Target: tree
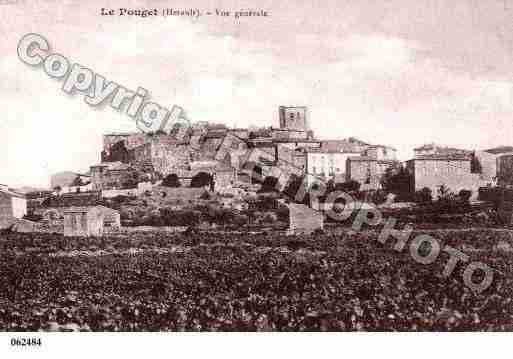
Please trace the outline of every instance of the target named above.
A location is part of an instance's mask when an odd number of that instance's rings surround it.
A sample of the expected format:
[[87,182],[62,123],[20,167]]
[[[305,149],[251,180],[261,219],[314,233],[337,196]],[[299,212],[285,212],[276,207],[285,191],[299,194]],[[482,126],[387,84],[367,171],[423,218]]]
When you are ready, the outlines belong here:
[[122,182],[122,188],[125,189],[136,188],[138,184],[140,181],[139,175],[137,171],[129,171],[123,179]]
[[432,200],[432,190],[429,188],[425,187],[420,190],[415,192],[414,199],[415,202],[418,203],[430,203]]
[[81,186],[85,185],[85,184],[81,177],[79,176],[77,176],[73,181],[71,185],[72,186]]
[[278,178],[277,178],[273,176],[266,176],[264,180],[260,189],[259,192],[277,192],[276,186],[278,182]]
[[181,184],[179,178],[177,174],[173,173],[165,177],[162,182],[162,186],[167,187],[173,188],[177,188],[181,186]]
[[469,190],[464,189],[460,190],[458,195],[460,199],[464,202],[468,203],[469,202],[472,195],[472,191],[470,190]]
[[401,166],[398,171],[393,168],[387,168],[381,180],[381,184],[383,189],[387,192],[396,193],[403,193],[412,191],[411,187],[412,177],[408,170]]
[[471,173],[482,173],[482,166],[479,160],[475,155],[475,153],[474,153],[471,158]]
[[205,172],[200,172],[194,176],[191,181],[190,187],[197,188],[203,187],[205,186],[209,186],[212,180],[212,176],[209,174]]

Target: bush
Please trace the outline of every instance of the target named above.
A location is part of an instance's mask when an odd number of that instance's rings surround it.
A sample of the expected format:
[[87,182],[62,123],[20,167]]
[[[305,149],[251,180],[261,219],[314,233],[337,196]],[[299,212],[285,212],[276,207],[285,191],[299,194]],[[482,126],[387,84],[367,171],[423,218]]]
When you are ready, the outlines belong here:
[[472,195],[472,191],[471,190],[461,189],[458,195],[461,200],[465,202],[469,202]]
[[414,195],[414,202],[417,203],[428,203],[432,202],[432,192],[430,188],[425,187],[420,190],[416,191]]
[[393,168],[388,168],[385,173],[381,181],[382,186],[385,191],[395,193],[395,194],[402,193],[412,192],[411,186],[412,180],[412,176],[405,167],[401,167],[398,171]]
[[278,182],[278,178],[277,178],[273,176],[267,176],[263,182],[260,190],[258,191],[261,192],[277,192],[276,187],[276,186]]
[[194,176],[191,181],[190,187],[197,188],[208,186],[211,184],[212,179],[211,175],[205,172],[200,172]]
[[177,188],[181,186],[181,184],[179,178],[177,174],[170,174],[163,179],[162,186],[167,187],[173,188]]
[[211,196],[209,192],[206,191],[202,193],[199,198],[202,200],[210,200],[211,198]]
[[381,204],[385,202],[387,197],[386,192],[382,190],[379,190],[372,192],[370,198],[371,196],[371,199],[372,203],[377,204]]
[[356,192],[360,190],[361,185],[358,181],[354,180],[350,180],[343,183],[336,183],[335,186],[335,190],[337,191],[352,192]]

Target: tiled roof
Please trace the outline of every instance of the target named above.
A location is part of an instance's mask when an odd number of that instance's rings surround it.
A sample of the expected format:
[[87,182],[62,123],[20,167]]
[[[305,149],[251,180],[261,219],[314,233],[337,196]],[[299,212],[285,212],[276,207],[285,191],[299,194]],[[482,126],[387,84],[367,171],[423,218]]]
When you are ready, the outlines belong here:
[[513,146],[499,146],[497,147],[485,150],[484,152],[487,152],[493,154],[497,154],[513,152]]
[[44,200],[42,204],[43,207],[75,207],[94,206],[101,202],[101,196],[99,192],[88,192],[90,193],[74,194],[65,194],[63,195],[50,197]]
[[321,141],[321,148],[327,150],[332,151],[352,153],[357,153],[361,151],[363,147],[367,147],[370,145],[354,137],[350,137],[345,139],[339,140],[325,140]]
[[9,190],[0,190],[0,194],[2,194],[6,195],[10,197],[23,198],[25,198],[25,196],[19,193]]
[[376,161],[377,163],[377,159],[373,157],[365,156],[351,156],[347,158],[349,159],[347,160],[354,161]]
[[119,161],[114,161],[116,162],[102,162],[102,163],[91,166],[92,167],[107,167],[109,171],[110,170],[126,170],[130,168],[130,165],[123,163]]
[[422,146],[415,148],[414,151],[429,151],[433,150],[434,151],[434,155],[441,155],[445,156],[450,155],[456,155],[460,154],[469,155],[473,152],[472,151],[464,149],[460,149],[456,148],[439,146],[434,144],[426,144]]
[[455,153],[453,154],[439,154],[427,155],[418,156],[414,159],[416,160],[470,160],[470,156],[465,154],[459,154]]

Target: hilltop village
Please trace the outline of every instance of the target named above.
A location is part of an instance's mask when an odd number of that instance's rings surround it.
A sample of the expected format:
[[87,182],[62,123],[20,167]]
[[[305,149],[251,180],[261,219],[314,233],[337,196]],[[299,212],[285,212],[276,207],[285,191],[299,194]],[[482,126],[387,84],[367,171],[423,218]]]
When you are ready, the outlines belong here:
[[[341,139],[319,140],[311,128],[308,108],[303,106],[279,106],[279,125],[260,128],[230,128],[223,124],[198,122],[190,127],[175,127],[168,133],[112,133],[104,135],[100,163],[91,165],[88,173],[62,172],[51,176],[51,188],[47,191],[34,191],[23,194],[5,185],[0,186],[0,228],[16,228],[21,231],[42,231],[63,233],[67,235],[100,235],[108,228],[120,228],[124,210],[129,211],[134,218],[133,209],[112,205],[112,198],[146,198],[143,203],[152,202],[152,211],[162,210],[156,197],[176,198],[173,210],[184,209],[177,204],[185,198],[218,196],[221,207],[240,212],[247,208],[247,197],[261,192],[268,177],[298,178],[309,187],[319,181],[345,189],[365,193],[364,201],[380,191],[391,202],[413,197],[418,192],[429,193],[429,197],[437,198],[441,186],[455,195],[465,190],[472,199],[477,199],[480,188],[490,188],[510,185],[513,171],[513,147],[504,146],[485,150],[457,149],[431,144],[422,145],[414,150],[414,158],[402,163],[397,160],[396,149],[389,145],[368,143],[353,137]],[[390,183],[397,182],[402,178],[404,187],[399,190]],[[255,180],[255,172],[262,176]],[[291,224],[299,221],[291,219]]]

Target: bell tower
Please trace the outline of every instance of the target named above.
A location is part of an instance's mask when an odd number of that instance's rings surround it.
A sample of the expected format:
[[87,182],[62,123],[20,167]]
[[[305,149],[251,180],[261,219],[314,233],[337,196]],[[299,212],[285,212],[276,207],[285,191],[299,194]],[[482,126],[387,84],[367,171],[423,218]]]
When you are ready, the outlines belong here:
[[309,131],[308,108],[305,106],[279,106],[279,111],[280,129],[286,129],[302,131]]

